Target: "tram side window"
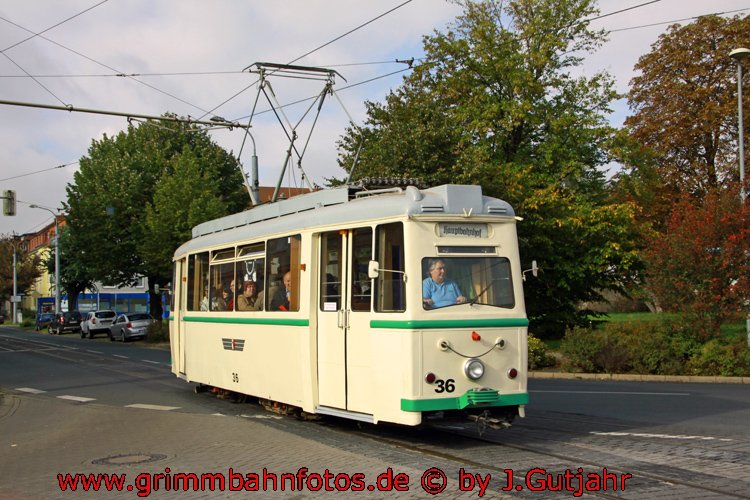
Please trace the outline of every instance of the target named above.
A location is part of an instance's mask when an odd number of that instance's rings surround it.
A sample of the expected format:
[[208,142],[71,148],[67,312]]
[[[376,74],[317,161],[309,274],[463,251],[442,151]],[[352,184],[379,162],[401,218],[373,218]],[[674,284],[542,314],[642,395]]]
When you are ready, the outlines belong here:
[[237,293],[236,306],[236,310],[241,311],[262,311],[263,307],[265,292],[265,243],[260,242],[241,247],[238,252],[238,257],[236,273]]
[[209,258],[208,251],[203,253],[190,255],[188,259],[187,307],[188,311],[197,311],[201,310],[205,311],[209,310],[208,287],[208,275],[209,265],[208,267]]
[[376,255],[380,268],[399,272],[381,271],[375,281],[375,311],[380,312],[403,312],[406,308],[406,301],[405,284],[403,279],[405,268],[403,226],[401,222],[376,226]]
[[232,303],[232,298],[230,294],[231,281],[234,275],[234,265],[235,249],[229,249],[212,252],[212,256],[209,275],[209,307],[211,311],[227,311]]
[[300,286],[299,282],[301,254],[301,235],[294,235],[267,241],[266,270],[266,286],[264,290],[266,309],[270,311],[298,311],[300,302]]

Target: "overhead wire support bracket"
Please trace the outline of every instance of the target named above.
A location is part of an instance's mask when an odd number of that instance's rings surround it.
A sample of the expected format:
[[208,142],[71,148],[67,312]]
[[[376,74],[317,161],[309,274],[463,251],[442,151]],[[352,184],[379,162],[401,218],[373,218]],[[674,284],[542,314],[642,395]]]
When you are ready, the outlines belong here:
[[6,105],[56,110],[74,112],[124,117],[129,120],[134,119],[139,119],[186,123],[206,126],[227,128],[231,129],[236,128],[248,129],[250,124],[244,125],[238,122],[230,122],[215,116],[210,120],[199,120],[188,117],[184,118],[168,116],[160,116],[121,112],[83,108],[77,108],[72,105],[61,106],[55,105],[34,103],[15,101],[0,100],[0,105]]

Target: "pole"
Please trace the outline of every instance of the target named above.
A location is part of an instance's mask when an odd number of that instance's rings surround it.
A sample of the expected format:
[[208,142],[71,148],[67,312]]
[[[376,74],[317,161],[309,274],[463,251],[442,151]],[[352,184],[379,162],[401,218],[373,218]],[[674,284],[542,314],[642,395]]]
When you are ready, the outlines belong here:
[[[741,209],[744,208],[746,198],[745,185],[744,145],[743,103],[742,80],[743,80],[742,57],[736,58],[737,70],[737,83],[738,105],[738,142],[740,193]],[[750,312],[746,317],[746,340],[748,348],[750,348]]]
[[53,213],[55,221],[55,314],[60,313],[61,305],[60,275],[60,262],[59,239],[60,239],[58,221],[57,216]]
[[[742,80],[743,76],[742,65],[740,61],[737,61],[737,75],[738,97],[738,135],[739,157],[740,198],[743,205],[746,197],[744,183],[745,177],[744,154],[744,140],[743,109]],[[748,341],[750,342],[750,337],[748,337]]]
[[13,318],[12,322],[15,323],[17,322],[17,304],[16,300],[17,294],[17,271],[16,256],[16,252],[15,241],[13,247],[13,301],[12,306]]

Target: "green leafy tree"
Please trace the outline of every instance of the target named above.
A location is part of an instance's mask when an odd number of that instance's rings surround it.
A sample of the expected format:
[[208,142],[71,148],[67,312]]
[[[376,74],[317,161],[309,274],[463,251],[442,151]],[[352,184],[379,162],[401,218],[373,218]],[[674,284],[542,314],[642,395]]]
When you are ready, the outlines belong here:
[[[687,192],[700,197],[712,190],[738,180],[738,157],[736,64],[728,55],[734,48],[750,46],[750,16],[724,18],[716,16],[705,16],[688,25],[672,25],[665,34],[661,35],[648,54],[641,57],[634,68],[641,73],[632,80],[628,100],[633,113],[625,122],[634,138],[654,153],[656,170],[664,188],[673,194]],[[658,196],[669,205],[671,196]],[[750,96],[744,94],[745,106],[750,105]],[[625,165],[637,171],[639,165]],[[658,213],[666,212],[660,207],[654,207]]]
[[750,294],[750,204],[740,204],[736,189],[716,189],[708,192],[701,201],[685,193],[675,203],[666,231],[651,238],[645,256],[648,264],[647,285],[657,299],[664,310],[682,312],[689,315],[700,334],[705,338],[719,335],[720,326],[726,322],[746,315],[748,311],[747,298]]
[[0,301],[7,301],[13,294],[13,256],[15,248],[16,260],[16,289],[18,293],[28,293],[34,283],[42,274],[41,256],[37,253],[30,253],[26,251],[18,238],[8,236],[4,236],[0,238]]
[[519,226],[521,251],[527,268],[533,258],[538,260],[543,270],[539,278],[526,283],[527,305],[534,333],[561,335],[567,325],[584,323],[589,312],[577,309],[580,302],[600,299],[603,289],[622,289],[639,268],[633,223],[635,204],[610,202],[602,168],[610,159],[608,152],[616,134],[606,121],[610,103],[616,96],[609,76],[573,77],[570,71],[581,64],[581,54],[595,49],[603,40],[602,33],[591,31],[583,19],[596,13],[593,0],[462,1],[464,12],[447,31],[424,37],[425,59],[382,104],[367,102],[367,121],[362,128],[350,128],[340,141],[340,164],[348,169],[360,144],[364,144],[353,178],[389,175],[419,177],[429,184],[462,183],[482,185],[485,194],[508,200],[524,220]]
[[[126,132],[93,141],[87,156],[80,160],[80,168],[67,190],[68,223],[73,246],[80,250],[76,257],[80,265],[89,270],[97,280],[126,285],[131,284],[140,276],[147,276],[150,286],[152,315],[161,314],[161,301],[153,290],[153,284],[165,284],[171,280],[171,256],[176,248],[190,234],[185,232],[185,226],[244,209],[248,202],[237,160],[228,152],[213,142],[206,132],[183,122],[166,124],[150,121],[136,126],[130,125]],[[165,219],[167,211],[174,207],[175,200],[164,194],[165,188],[162,183],[168,184],[173,191],[183,197],[180,201],[185,208],[208,197],[216,198],[217,204],[199,204],[194,211],[178,210],[178,214],[192,217],[190,221],[171,219],[172,226]],[[195,183],[196,174],[206,182]]]

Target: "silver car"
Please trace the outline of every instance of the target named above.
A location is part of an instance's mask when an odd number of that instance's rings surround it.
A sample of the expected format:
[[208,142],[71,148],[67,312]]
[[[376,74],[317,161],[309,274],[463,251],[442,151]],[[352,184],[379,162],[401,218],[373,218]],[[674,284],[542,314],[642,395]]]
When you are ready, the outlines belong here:
[[93,339],[94,335],[98,333],[110,334],[110,327],[116,318],[116,314],[113,310],[89,311],[81,323],[81,338],[88,336],[89,339]]
[[111,341],[118,340],[125,342],[129,339],[134,338],[145,338],[149,327],[154,321],[147,313],[125,313],[118,317],[111,326],[109,335]]

